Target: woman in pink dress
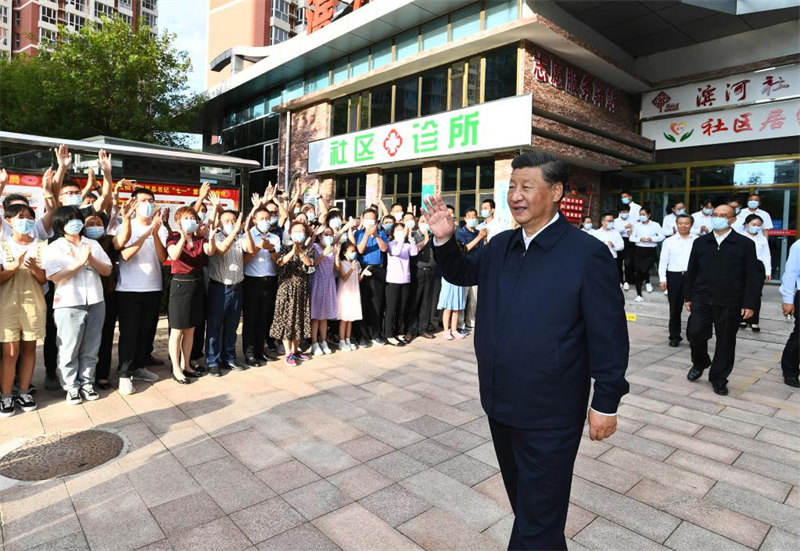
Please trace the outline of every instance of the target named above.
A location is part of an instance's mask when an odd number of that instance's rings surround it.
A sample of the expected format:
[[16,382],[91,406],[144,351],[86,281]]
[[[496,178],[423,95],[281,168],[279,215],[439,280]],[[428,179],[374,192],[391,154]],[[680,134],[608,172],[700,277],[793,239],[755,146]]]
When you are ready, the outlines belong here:
[[339,348],[344,351],[353,351],[358,349],[357,345],[351,341],[352,322],[362,320],[361,300],[359,283],[362,278],[370,276],[368,270],[361,274],[359,262],[356,260],[357,256],[356,244],[348,243],[342,246],[336,258],[336,270],[340,275],[337,296],[337,317],[340,321],[339,328],[340,343]]
[[334,231],[330,226],[325,226],[314,245],[315,259],[315,270],[311,277],[311,294],[312,344],[310,353],[315,356],[332,353],[327,342],[328,319],[336,319],[337,309],[337,292],[334,269],[335,262],[334,241]]

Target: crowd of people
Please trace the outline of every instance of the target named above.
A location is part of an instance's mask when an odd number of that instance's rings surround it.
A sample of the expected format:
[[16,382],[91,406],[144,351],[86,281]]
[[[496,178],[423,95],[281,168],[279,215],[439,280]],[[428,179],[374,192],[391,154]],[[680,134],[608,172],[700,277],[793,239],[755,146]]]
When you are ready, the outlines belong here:
[[[43,208],[35,212],[24,195],[4,195],[0,263],[0,335],[2,339],[0,417],[36,409],[33,376],[37,341],[44,339],[45,389],[65,391],[68,404],[99,399],[98,389],[111,389],[112,349],[118,323],[118,392],[135,393],[135,381],[156,381],[160,377],[147,367],[166,363],[152,354],[158,321],[166,299],[171,371],[176,383],[187,384],[204,375],[219,376],[226,370],[239,371],[277,361],[293,366],[321,355],[389,345],[400,348],[416,338],[434,339],[443,325],[443,340],[463,339],[474,327],[477,287],[459,287],[442,280],[433,258],[430,230],[423,213],[396,203],[388,207],[380,198],[356,218],[348,218],[322,200],[318,184],[303,191],[298,184],[289,197],[275,185],[251,197],[252,209],[247,213],[225,208],[207,183],[200,187],[196,201],[173,211],[157,207],[158,197],[149,189],[127,180],[112,181],[111,156],[100,150],[97,164],[102,182],[90,171],[85,185],[67,177],[73,160],[65,145],[54,150],[58,167],[42,175]],[[479,211],[468,208],[457,238],[465,254],[477,254],[504,226],[495,217],[495,201],[485,200]],[[241,354],[237,356],[237,329],[242,322]],[[8,180],[6,171],[0,171],[0,196]]]

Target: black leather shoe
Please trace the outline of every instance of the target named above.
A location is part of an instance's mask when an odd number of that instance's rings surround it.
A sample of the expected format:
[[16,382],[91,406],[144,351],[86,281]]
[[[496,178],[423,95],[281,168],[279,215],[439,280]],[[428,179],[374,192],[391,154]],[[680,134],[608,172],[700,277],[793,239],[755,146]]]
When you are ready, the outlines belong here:
[[689,371],[687,375],[687,377],[690,381],[694,381],[698,379],[702,376],[704,370],[702,369],[698,369],[694,367],[692,367]]
[[182,372],[185,377],[193,379],[196,379],[200,377],[200,374],[196,372],[192,372],[184,370]]
[[264,359],[265,357],[265,361],[277,361],[278,357],[275,351],[271,349],[265,348],[263,356]]
[[210,376],[219,377],[221,376],[220,368],[217,366],[209,366],[208,368]]
[[173,373],[172,377],[176,382],[183,385],[190,384],[191,382],[192,381],[188,378],[178,379]]
[[758,324],[752,324],[750,327],[753,332],[760,332],[760,328]]
[[786,385],[796,388],[800,388],[800,378],[796,377],[784,377],[784,381]]
[[679,341],[675,340],[670,340],[669,342],[669,346],[672,347],[679,347]]
[[398,339],[391,337],[387,339],[384,341],[389,345],[397,347],[402,347],[406,346],[406,343]]
[[728,395],[728,389],[726,383],[714,382],[716,383],[712,383],[713,389],[715,394],[724,396]]
[[255,357],[252,356],[245,358],[245,362],[247,366],[252,367],[261,367],[264,365],[263,361]]
[[229,362],[225,367],[226,367],[232,371],[242,371],[246,370],[246,367],[239,362],[235,360],[233,362]]
[[95,381],[95,386],[99,389],[103,390],[107,390],[111,388],[111,386],[108,380],[104,380],[100,381]]

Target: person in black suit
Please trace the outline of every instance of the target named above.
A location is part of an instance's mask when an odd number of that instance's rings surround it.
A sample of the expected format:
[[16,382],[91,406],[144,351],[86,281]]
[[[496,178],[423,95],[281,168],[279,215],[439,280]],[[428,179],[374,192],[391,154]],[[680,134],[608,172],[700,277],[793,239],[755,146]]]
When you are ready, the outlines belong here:
[[[699,379],[706,368],[710,366],[709,379],[717,395],[728,395],[727,383],[734,364],[736,337],[740,321],[751,318],[760,299],[761,280],[755,246],[752,240],[732,230],[731,226],[736,220],[734,207],[724,204],[715,208],[712,215],[712,232],[697,238],[693,244],[685,279],[685,307],[691,314],[687,324],[687,337],[690,341],[692,365],[686,377],[692,381]],[[708,341],[712,335],[712,325],[716,336],[716,346],[713,362],[708,355]]]
[[592,377],[595,381],[593,399],[588,414],[591,439],[601,440],[615,433],[617,406],[630,387],[624,378],[630,349],[622,294],[615,263],[606,244],[572,226],[558,210],[568,176],[566,163],[546,153],[527,152],[512,160],[512,172],[507,200],[515,221],[522,227],[497,234],[478,254],[462,255],[456,242],[452,217],[440,197],[427,198],[427,218],[434,235],[434,255],[445,280],[460,286],[479,285],[475,335],[481,403],[488,416],[496,453],[515,518],[509,549],[566,549],[565,526],[574,464],[587,412]]

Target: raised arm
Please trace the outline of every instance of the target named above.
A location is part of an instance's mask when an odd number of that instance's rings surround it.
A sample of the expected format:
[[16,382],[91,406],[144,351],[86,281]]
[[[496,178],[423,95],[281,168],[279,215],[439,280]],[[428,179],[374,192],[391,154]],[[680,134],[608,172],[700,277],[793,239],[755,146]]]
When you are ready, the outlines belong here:
[[100,194],[93,204],[94,211],[100,213],[106,211],[111,201],[113,185],[111,155],[106,153],[106,151],[101,149],[98,153],[98,165],[103,173],[103,182]]
[[425,205],[427,212],[426,219],[434,235],[434,256],[444,278],[452,284],[465,287],[478,285],[480,260],[487,248],[480,249],[479,253],[474,255],[462,254],[455,239],[455,229],[453,219],[441,197],[437,196],[430,196],[425,199]]

